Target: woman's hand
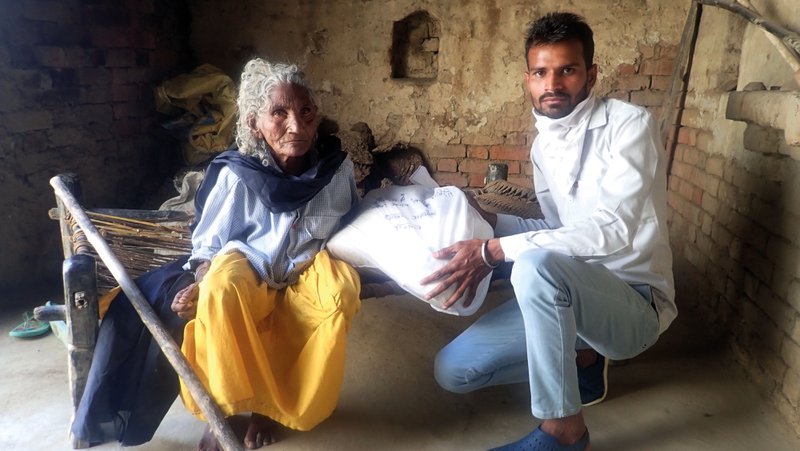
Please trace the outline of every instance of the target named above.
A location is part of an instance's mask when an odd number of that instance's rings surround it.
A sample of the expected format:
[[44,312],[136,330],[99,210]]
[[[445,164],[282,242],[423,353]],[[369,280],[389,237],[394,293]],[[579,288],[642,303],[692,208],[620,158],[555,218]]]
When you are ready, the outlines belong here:
[[178,292],[175,296],[171,305],[171,309],[181,318],[188,320],[195,319],[197,308],[197,303],[199,296],[199,282],[194,282]]
[[195,278],[195,282],[176,293],[170,308],[181,318],[189,320],[196,318],[197,304],[199,297],[199,283],[204,278],[210,267],[210,261],[202,261],[196,268],[194,272]]

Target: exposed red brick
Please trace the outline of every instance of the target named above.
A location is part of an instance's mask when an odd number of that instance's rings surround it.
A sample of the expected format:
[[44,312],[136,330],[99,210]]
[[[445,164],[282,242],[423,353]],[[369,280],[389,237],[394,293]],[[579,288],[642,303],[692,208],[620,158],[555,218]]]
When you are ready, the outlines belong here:
[[48,67],[62,68],[71,67],[64,48],[47,46],[37,46],[34,50],[34,54],[38,62],[43,66]]
[[522,132],[510,132],[505,135],[504,143],[509,146],[515,146],[520,145],[524,146],[528,144],[528,133]]
[[138,86],[129,84],[123,85],[112,85],[112,100],[116,102],[121,101],[131,101],[139,99],[139,90]]
[[151,32],[135,32],[131,38],[132,45],[137,48],[150,49],[156,49],[156,39],[155,35]]
[[455,159],[447,158],[443,158],[438,161],[436,165],[437,171],[444,172],[456,172],[457,168],[457,162]]
[[630,93],[627,91],[616,90],[608,93],[605,97],[610,98],[612,98],[625,101],[630,101]]
[[109,69],[100,67],[85,67],[77,69],[77,80],[80,85],[87,85],[96,86],[100,84],[108,84],[111,80],[111,72]]
[[704,130],[699,132],[697,136],[697,140],[696,144],[699,149],[705,151],[710,150],[710,144],[713,139],[713,135],[710,131]]
[[155,50],[150,52],[149,53],[149,62],[150,66],[157,68],[170,68],[176,65],[178,61],[177,56],[174,51],[164,50]]
[[655,60],[644,60],[641,66],[640,73],[646,75],[671,75],[674,65],[674,59],[659,59]]
[[530,157],[530,149],[526,146],[492,146],[489,150],[489,159],[496,160],[528,161]]
[[469,179],[468,186],[473,187],[481,187],[485,185],[485,173],[467,173]]
[[467,173],[480,173],[485,174],[488,167],[489,161],[481,159],[464,159],[459,162],[458,167],[458,172]]
[[114,119],[120,119],[127,118],[129,114],[129,103],[117,103],[112,106]]
[[675,175],[670,175],[668,185],[669,191],[673,192],[677,192],[680,185],[681,180],[682,179]]
[[524,187],[529,189],[533,189],[532,180],[530,177],[516,176],[508,176],[508,182]]
[[488,159],[489,155],[489,151],[486,146],[482,146],[468,145],[467,148],[467,155],[469,158],[484,159]]
[[690,183],[686,181],[681,181],[679,186],[678,191],[684,199],[691,200],[693,197],[695,187]]
[[521,163],[520,172],[523,175],[533,176],[533,164],[529,161]]
[[120,137],[126,138],[135,137],[141,133],[141,125],[139,121],[134,119],[122,119],[124,120],[114,121],[114,129]]
[[620,64],[617,68],[617,72],[620,76],[635,75],[638,71],[638,64],[630,64],[626,63],[624,64]]
[[678,143],[693,146],[696,144],[697,130],[692,128],[683,127],[679,130],[678,137]]
[[0,116],[6,129],[11,133],[21,133],[36,130],[50,129],[53,125],[53,120],[51,112],[47,111],[24,111],[20,112],[10,113]]
[[646,59],[655,57],[655,52],[656,50],[654,45],[640,44],[639,43],[638,48],[638,49],[643,59]]
[[441,146],[437,146],[425,149],[426,154],[431,157],[438,158],[464,158],[466,155],[466,146],[459,144],[452,144],[454,145]]
[[120,85],[125,84],[129,82],[128,69],[118,68],[112,68],[112,77],[111,77],[113,85]]
[[466,187],[468,183],[467,178],[464,174],[458,173],[434,173],[433,177],[439,185],[444,186],[449,186]]
[[671,84],[672,78],[671,76],[661,75],[653,75],[651,78],[650,88],[656,90],[665,91],[669,90]]
[[649,88],[651,83],[651,77],[648,75],[634,75],[632,76],[620,77],[617,81],[617,86],[618,90],[625,91],[640,91]]
[[133,46],[130,32],[128,30],[117,27],[95,27],[90,32],[90,41],[92,45],[101,48],[125,48]]
[[709,174],[719,176],[717,177],[722,177],[723,173],[723,170],[725,162],[723,158],[718,156],[716,157],[712,157],[707,159],[706,164],[706,170]]
[[659,47],[660,47],[659,56],[665,58],[672,58],[674,59],[677,55],[678,49],[678,45],[670,45],[660,44]]
[[114,48],[106,51],[106,67],[132,67],[136,65],[136,56],[135,51],[128,49],[122,49]]
[[702,202],[704,191],[700,188],[695,187],[692,193],[692,198],[691,196],[692,201],[695,205],[702,206]]
[[638,105],[647,107],[648,106],[658,106],[662,105],[664,94],[663,92],[654,91],[648,90],[642,91],[631,92],[631,102]]

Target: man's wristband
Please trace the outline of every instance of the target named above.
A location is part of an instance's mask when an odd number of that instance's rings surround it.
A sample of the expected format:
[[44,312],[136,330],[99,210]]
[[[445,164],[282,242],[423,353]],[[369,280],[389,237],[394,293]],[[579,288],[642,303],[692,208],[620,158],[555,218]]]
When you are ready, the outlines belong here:
[[490,263],[489,259],[487,257],[487,247],[489,240],[487,240],[482,243],[481,250],[481,256],[483,261],[486,266],[492,269],[498,268],[499,264],[499,263],[494,264]]

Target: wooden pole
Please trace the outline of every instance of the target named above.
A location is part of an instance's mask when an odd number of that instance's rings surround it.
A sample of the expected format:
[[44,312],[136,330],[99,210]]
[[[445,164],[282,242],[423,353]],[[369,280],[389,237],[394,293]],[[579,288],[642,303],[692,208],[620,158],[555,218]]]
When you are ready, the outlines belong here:
[[661,118],[661,135],[665,140],[667,154],[667,174],[670,175],[677,141],[678,133],[681,123],[695,46],[699,30],[700,19],[702,14],[702,6],[693,0],[683,30],[667,96],[667,103]]
[[208,421],[215,436],[225,451],[241,451],[242,447],[219,408],[212,399],[185,359],[177,345],[165,329],[137,286],[96,229],[82,208],[69,191],[60,177],[56,176],[49,181],[58,198],[62,201],[84,233],[125,293],[167,358],[183,381]]

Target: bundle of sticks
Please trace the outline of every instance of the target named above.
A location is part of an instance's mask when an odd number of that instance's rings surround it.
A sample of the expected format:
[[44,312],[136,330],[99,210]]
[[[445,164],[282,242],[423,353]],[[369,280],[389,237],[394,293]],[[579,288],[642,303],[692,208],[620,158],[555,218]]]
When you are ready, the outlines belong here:
[[[106,213],[98,211],[88,211],[87,215],[124,267],[134,278],[150,270],[176,260],[178,256],[191,253],[191,233],[190,226],[193,219],[191,215],[180,212],[160,212],[154,211],[149,215],[137,214],[141,217],[126,217],[123,210],[117,210],[112,213]],[[93,248],[89,246],[85,236],[80,228],[73,225],[73,249],[78,249],[86,245],[85,251],[96,258],[98,266],[98,292],[104,293],[117,286],[117,282],[98,256]]]

